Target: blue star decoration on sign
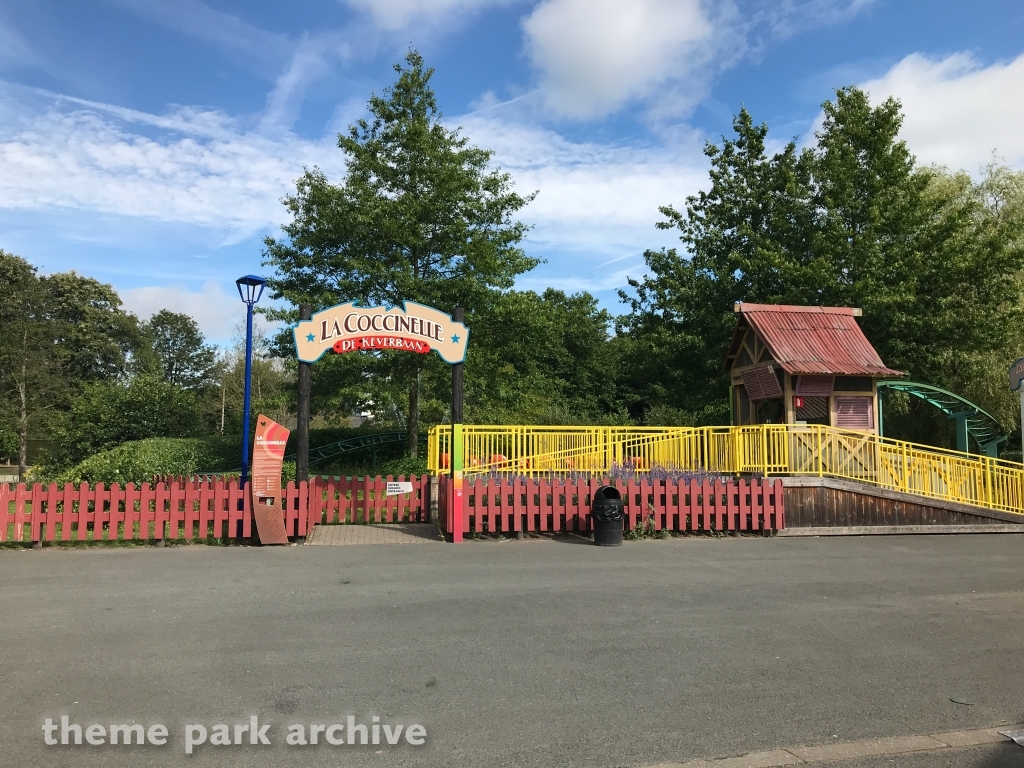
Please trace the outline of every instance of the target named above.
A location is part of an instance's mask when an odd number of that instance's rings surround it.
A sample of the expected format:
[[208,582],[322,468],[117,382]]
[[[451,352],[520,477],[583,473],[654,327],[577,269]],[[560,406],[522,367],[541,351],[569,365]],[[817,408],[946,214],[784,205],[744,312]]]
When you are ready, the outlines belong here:
[[315,334],[311,333],[307,335],[307,341],[311,342],[315,341]]
[[452,343],[454,344],[458,344],[460,339],[461,338],[457,335],[453,335],[451,338]]

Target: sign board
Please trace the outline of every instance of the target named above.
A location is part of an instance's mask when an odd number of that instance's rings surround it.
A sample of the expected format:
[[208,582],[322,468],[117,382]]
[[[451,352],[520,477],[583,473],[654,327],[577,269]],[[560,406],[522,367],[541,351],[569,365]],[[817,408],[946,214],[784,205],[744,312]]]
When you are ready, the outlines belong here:
[[411,482],[386,482],[386,495],[389,496],[398,495],[408,493],[412,493],[413,485]]
[[287,544],[288,540],[283,518],[282,469],[284,454],[290,430],[260,413],[258,417],[253,450],[251,490],[252,506],[260,540],[264,544]]
[[1022,381],[1024,381],[1024,358],[1020,358],[1013,363],[1009,369],[1009,386],[1011,391],[1016,391],[1020,389]]
[[453,321],[451,316],[434,308],[412,302],[404,302],[402,308],[386,308],[382,306],[362,308],[353,301],[325,309],[312,315],[310,320],[301,321],[293,328],[297,357],[302,362],[313,363],[329,350],[338,353],[360,351],[405,351],[424,354],[434,351],[447,363],[454,364],[464,362],[469,330],[463,323]]

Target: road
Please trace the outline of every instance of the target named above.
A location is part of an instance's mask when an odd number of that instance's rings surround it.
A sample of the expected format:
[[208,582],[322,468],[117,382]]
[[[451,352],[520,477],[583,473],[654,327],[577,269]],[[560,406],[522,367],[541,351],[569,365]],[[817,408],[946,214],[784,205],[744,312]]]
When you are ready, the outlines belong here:
[[[1024,535],[965,535],[802,539],[727,538],[634,542],[609,550],[576,539],[469,543],[458,545],[254,548],[189,546],[160,548],[0,551],[0,763],[4,766],[288,766],[639,766],[800,746],[1024,723]],[[287,725],[344,723],[350,714],[358,723],[423,724],[428,736],[423,746],[286,746]],[[170,732],[166,746],[45,746],[41,723],[64,715],[80,725],[122,723],[165,724]],[[1024,766],[1024,749],[1008,743],[932,754],[847,761],[842,766]],[[247,723],[255,714],[271,745],[199,746],[185,755],[185,725]]]

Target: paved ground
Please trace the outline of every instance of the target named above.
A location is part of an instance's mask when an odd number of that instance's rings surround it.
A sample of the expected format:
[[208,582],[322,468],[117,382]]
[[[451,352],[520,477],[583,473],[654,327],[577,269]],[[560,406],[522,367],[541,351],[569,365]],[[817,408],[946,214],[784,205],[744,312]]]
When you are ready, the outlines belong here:
[[380,524],[358,525],[315,525],[306,542],[307,545],[327,545],[331,546],[365,544],[397,544],[444,543],[436,525],[432,523],[426,524]]
[[[639,766],[871,739],[901,737],[1024,723],[1024,536],[975,535],[828,539],[684,539],[632,543],[610,550],[575,541],[474,542],[434,547],[141,548],[121,550],[0,551],[0,766],[289,766]],[[345,723],[347,716],[427,726],[426,746],[284,746],[288,724]],[[165,723],[172,733],[165,746],[45,747],[42,720],[63,715],[78,723]],[[865,758],[836,763],[847,768],[1024,767],[1024,749],[1009,743]],[[184,755],[184,725],[246,722],[251,714],[270,726],[271,746],[203,747]]]

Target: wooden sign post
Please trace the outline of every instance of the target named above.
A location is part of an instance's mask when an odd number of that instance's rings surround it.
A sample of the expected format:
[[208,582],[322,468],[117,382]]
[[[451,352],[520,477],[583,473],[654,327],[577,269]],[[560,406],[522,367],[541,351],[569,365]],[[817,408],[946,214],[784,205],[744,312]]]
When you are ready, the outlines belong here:
[[261,544],[288,544],[288,539],[284,524],[282,482],[282,467],[285,450],[290,430],[260,413],[257,420],[253,451],[251,493],[252,507]]

